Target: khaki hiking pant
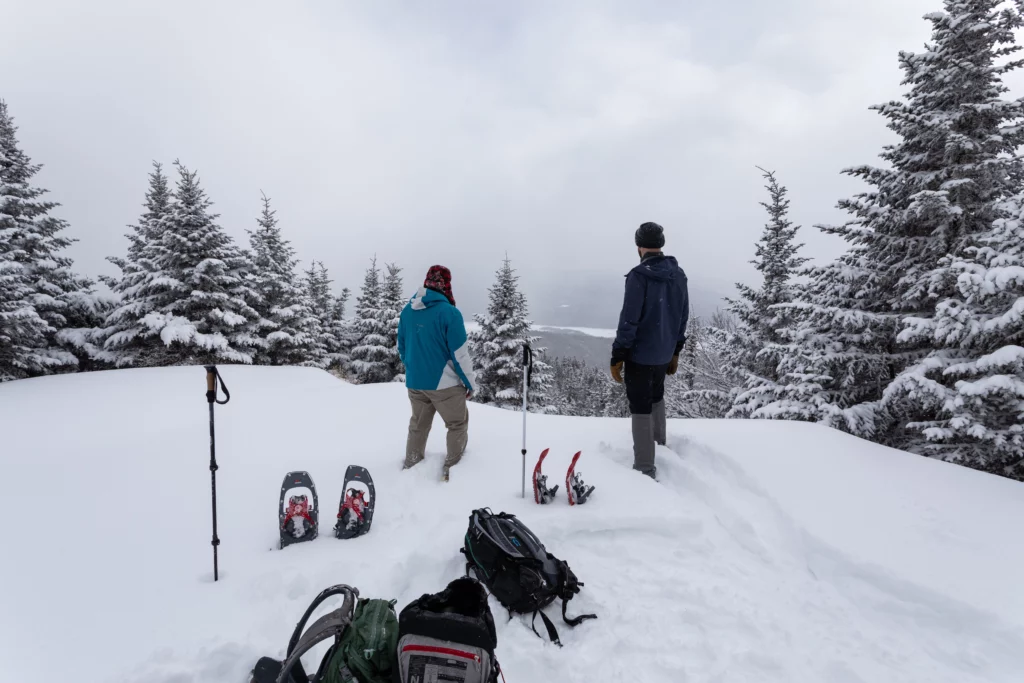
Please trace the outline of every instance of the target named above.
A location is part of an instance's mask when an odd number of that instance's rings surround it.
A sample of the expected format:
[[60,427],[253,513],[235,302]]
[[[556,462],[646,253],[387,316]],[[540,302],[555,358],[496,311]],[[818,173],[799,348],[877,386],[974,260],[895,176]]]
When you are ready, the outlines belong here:
[[412,411],[409,427],[405,463],[405,467],[411,467],[424,459],[426,446],[435,413],[439,413],[447,427],[447,453],[444,466],[448,468],[458,463],[464,453],[468,439],[468,426],[467,389],[461,385],[447,389],[426,391],[408,390]]

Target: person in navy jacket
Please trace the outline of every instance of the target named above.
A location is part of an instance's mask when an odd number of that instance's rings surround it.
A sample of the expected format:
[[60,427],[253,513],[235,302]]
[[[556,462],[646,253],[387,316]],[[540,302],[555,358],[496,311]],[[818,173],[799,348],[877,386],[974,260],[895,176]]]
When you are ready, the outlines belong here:
[[666,415],[664,401],[665,377],[676,374],[679,354],[684,345],[689,312],[687,277],[674,258],[661,252],[665,242],[663,227],[655,223],[648,222],[641,225],[635,233],[635,242],[641,262],[626,276],[624,301],[612,352],[611,373],[616,382],[625,383],[631,416],[634,447],[634,469],[654,478],[656,474],[655,459],[655,443],[666,445]]
[[443,478],[447,480],[449,469],[461,459],[468,441],[468,411],[467,400],[476,389],[473,362],[468,351],[467,335],[462,314],[455,306],[449,268],[434,266],[429,269],[424,285],[409,302],[401,312],[398,333],[398,351],[406,370],[406,384],[412,408],[404,467],[409,468],[422,461],[435,413],[440,414],[447,428],[447,454],[443,468]]

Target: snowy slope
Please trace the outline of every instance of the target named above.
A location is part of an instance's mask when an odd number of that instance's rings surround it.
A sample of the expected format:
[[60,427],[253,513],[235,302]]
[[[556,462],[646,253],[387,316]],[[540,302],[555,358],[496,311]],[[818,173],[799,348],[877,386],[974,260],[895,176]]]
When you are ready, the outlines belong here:
[[[530,449],[553,448],[546,470],[559,480],[574,450],[583,448],[580,470],[598,488],[588,505],[539,507],[519,499],[519,415],[472,405],[470,449],[446,486],[438,483],[444,428],[436,424],[426,462],[408,473],[400,470],[408,411],[401,386],[350,386],[316,370],[225,367],[232,402],[217,409],[222,582],[212,583],[208,454],[204,373],[201,368],[134,370],[43,378],[0,385],[0,481],[4,481],[9,529],[0,566],[0,681],[243,682],[257,656],[281,653],[294,623],[312,597],[329,583],[350,582],[366,596],[397,598],[400,607],[424,592],[438,590],[464,570],[459,549],[470,510],[484,505],[518,514],[587,584],[569,612],[595,611],[600,619],[562,632],[565,649],[549,646],[492,602],[499,630],[499,657],[508,681],[764,681],[826,683],[1020,681],[1024,663],[1024,590],[1020,586],[1024,541],[1013,531],[1024,516],[1024,488],[1019,484],[884,449],[811,424],[679,421],[670,425],[670,448],[659,450],[660,485],[631,472],[628,424],[617,420],[529,416]],[[313,543],[276,550],[276,504],[281,478],[288,469],[306,469],[316,482],[330,527],[346,464],[367,465],[381,496],[371,535],[342,542],[325,533]]]

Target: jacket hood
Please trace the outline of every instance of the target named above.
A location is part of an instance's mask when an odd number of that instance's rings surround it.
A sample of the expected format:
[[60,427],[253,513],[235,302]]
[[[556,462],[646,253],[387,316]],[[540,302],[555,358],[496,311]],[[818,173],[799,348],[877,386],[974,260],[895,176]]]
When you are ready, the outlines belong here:
[[421,287],[410,301],[411,306],[413,310],[423,310],[427,308],[441,304],[451,305],[446,296],[432,289]]
[[679,277],[685,277],[681,270],[675,257],[664,255],[654,255],[646,258],[631,271],[652,279],[664,281],[671,281]]

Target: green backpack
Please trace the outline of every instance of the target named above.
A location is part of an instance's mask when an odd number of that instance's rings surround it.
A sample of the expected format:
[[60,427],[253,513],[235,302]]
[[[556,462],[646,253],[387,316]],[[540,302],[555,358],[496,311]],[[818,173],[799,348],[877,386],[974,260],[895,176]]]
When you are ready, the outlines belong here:
[[391,683],[396,660],[396,653],[398,637],[398,620],[394,610],[395,600],[360,598],[357,604],[351,624],[345,631],[324,673],[323,683]]

